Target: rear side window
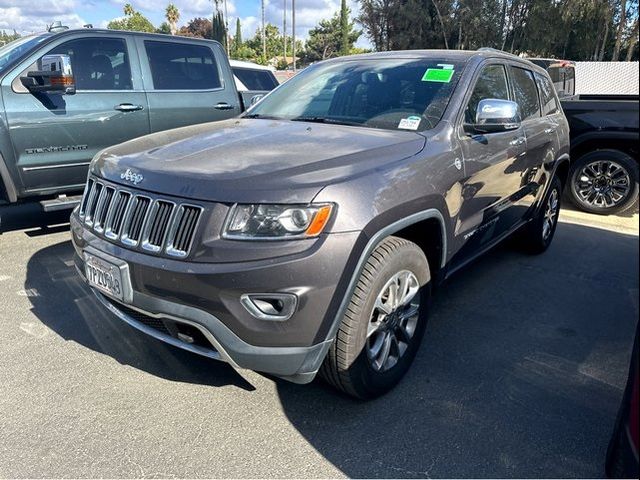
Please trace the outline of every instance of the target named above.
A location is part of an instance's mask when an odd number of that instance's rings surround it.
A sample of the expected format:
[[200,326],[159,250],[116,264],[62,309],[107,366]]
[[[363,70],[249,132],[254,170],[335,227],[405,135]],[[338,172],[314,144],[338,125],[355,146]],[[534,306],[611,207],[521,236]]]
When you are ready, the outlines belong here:
[[69,55],[75,79],[77,90],[132,90],[132,78],[128,54],[125,40],[117,38],[80,38],[63,43],[51,50],[48,54],[59,54]]
[[149,61],[155,90],[207,90],[221,88],[221,83],[217,63],[213,51],[207,46],[155,41],[145,41],[145,47]]
[[559,110],[559,106],[553,90],[553,86],[549,80],[544,76],[536,73],[535,78],[539,89],[543,115],[549,115],[557,113]]
[[492,99],[509,100],[509,93],[507,79],[505,68],[501,65],[489,65],[484,68],[475,86],[465,112],[465,122],[469,124],[475,123],[476,114],[479,102],[485,99]]
[[275,88],[278,84],[273,74],[267,70],[257,70],[246,68],[232,67],[232,70],[235,76],[246,86],[248,90],[258,90],[269,91]]
[[522,117],[522,121],[540,116],[540,108],[537,89],[532,72],[523,68],[511,67],[511,71],[513,82],[514,99],[519,104]]

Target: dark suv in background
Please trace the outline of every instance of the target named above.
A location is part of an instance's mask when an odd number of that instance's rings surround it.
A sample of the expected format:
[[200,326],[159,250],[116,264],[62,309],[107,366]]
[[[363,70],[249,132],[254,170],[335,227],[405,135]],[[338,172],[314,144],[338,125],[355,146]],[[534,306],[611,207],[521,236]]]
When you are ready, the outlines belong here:
[[102,151],[92,162],[84,199],[70,218],[76,265],[103,306],[132,326],[168,343],[244,368],[270,373],[302,384],[310,381],[319,373],[334,386],[358,398],[372,398],[392,388],[410,367],[426,327],[431,288],[509,235],[517,233],[525,250],[540,254],[550,245],[557,225],[560,195],[569,169],[568,126],[547,72],[525,60],[495,51],[407,51],[338,58],[313,65],[272,92],[240,119],[188,127],[143,137]]

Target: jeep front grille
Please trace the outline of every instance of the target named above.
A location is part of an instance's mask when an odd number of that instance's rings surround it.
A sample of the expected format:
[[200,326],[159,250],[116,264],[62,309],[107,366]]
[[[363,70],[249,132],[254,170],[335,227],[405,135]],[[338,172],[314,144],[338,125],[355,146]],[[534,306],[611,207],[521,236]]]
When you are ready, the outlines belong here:
[[154,253],[163,253],[176,257],[186,257],[189,253],[203,209],[199,206],[175,202],[165,199],[154,198],[93,179],[89,179],[80,208],[80,218],[87,227],[113,241],[119,242],[128,247],[137,248]]

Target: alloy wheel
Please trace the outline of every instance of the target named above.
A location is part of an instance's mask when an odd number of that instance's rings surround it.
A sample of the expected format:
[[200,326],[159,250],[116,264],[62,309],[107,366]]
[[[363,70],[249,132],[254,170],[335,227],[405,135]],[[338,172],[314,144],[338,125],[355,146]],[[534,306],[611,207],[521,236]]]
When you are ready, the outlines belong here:
[[375,371],[384,372],[394,367],[407,350],[416,330],[418,322],[420,307],[419,283],[417,278],[411,271],[403,270],[394,275],[385,285],[378,294],[369,320],[366,345],[367,357],[371,366]]
[[559,212],[559,194],[558,190],[554,188],[551,192],[545,208],[543,223],[542,234],[545,241],[549,238],[553,229],[555,223],[556,223]]
[[616,162],[604,160],[598,160],[585,165],[578,174],[575,189],[580,200],[586,204],[596,208],[609,208],[614,207],[626,199],[631,189],[631,183],[629,174],[625,168]]

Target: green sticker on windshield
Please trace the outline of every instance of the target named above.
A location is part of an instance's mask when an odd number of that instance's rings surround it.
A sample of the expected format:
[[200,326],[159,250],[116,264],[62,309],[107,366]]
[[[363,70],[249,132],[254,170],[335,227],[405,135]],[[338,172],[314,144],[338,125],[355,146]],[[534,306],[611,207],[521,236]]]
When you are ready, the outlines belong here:
[[454,69],[440,69],[428,68],[422,78],[422,81],[434,82],[449,83],[451,80],[455,71]]

